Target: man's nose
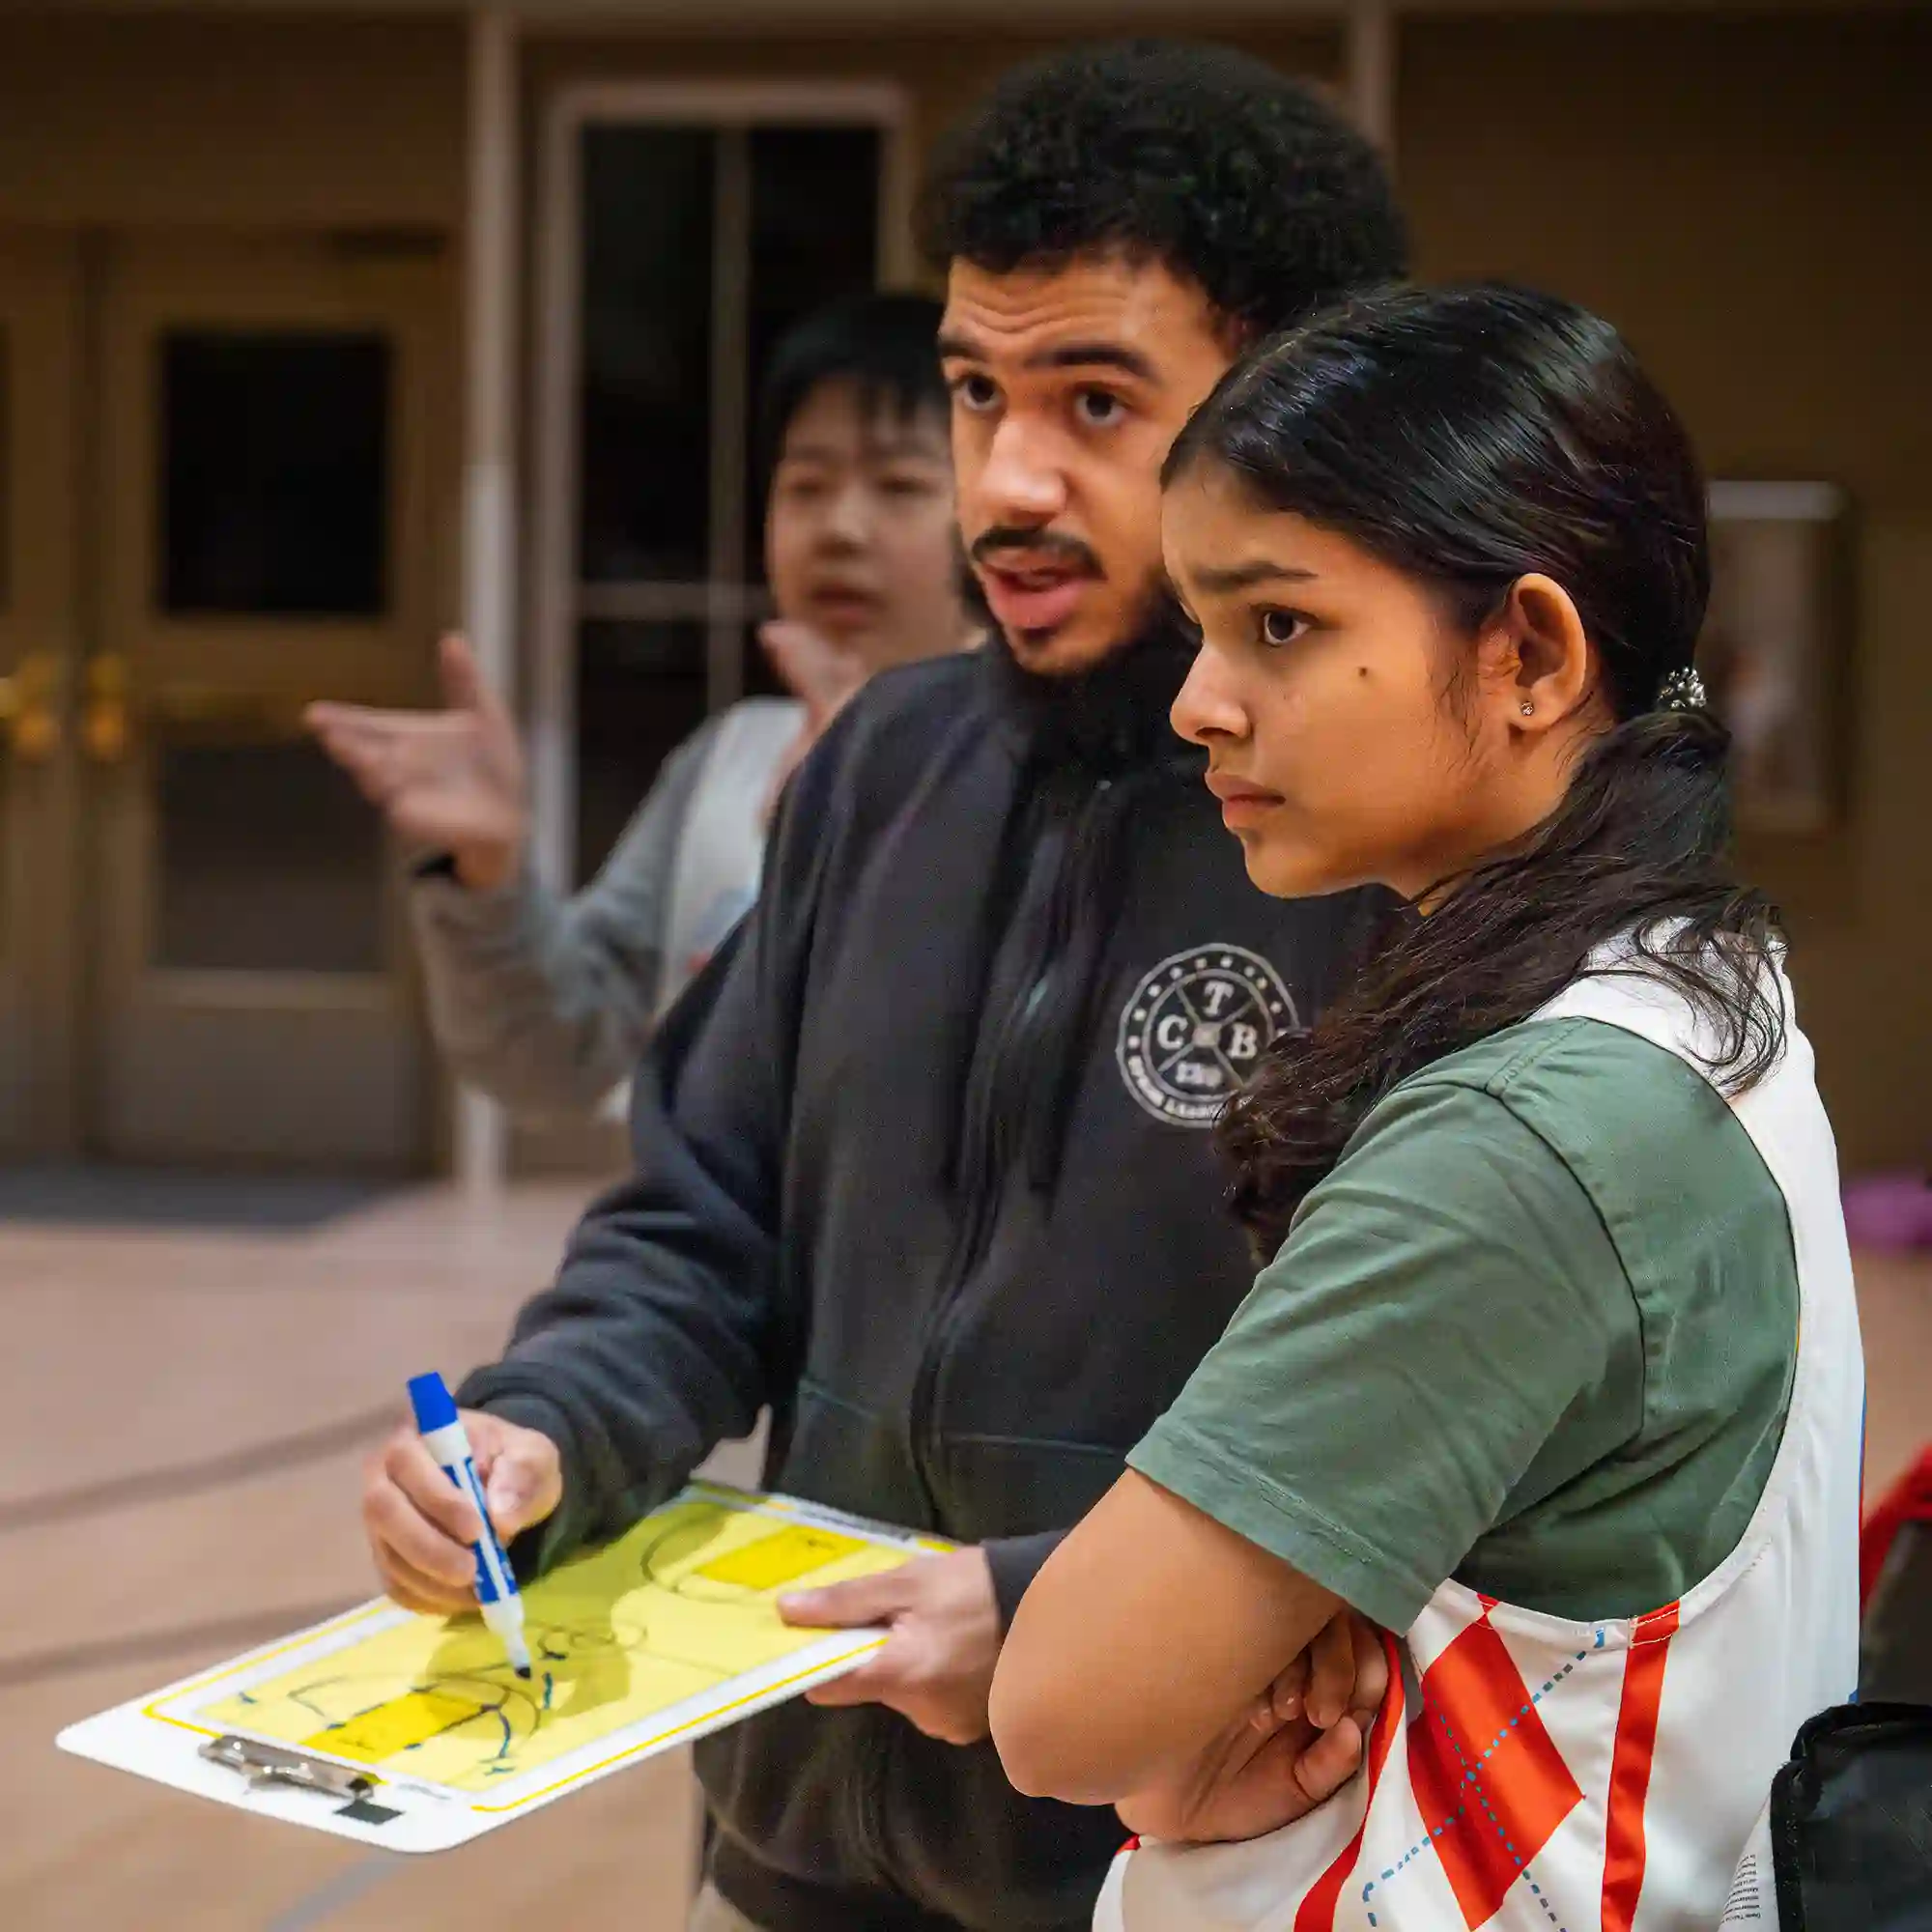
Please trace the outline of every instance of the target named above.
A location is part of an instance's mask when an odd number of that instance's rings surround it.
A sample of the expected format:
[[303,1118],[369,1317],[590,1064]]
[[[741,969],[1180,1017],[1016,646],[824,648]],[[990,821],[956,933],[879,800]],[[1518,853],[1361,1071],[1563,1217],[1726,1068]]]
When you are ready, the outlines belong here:
[[1009,415],[996,428],[980,481],[980,506],[985,523],[1042,526],[1060,515],[1066,506],[1067,495],[1065,473],[1054,455],[1051,440],[1017,416]]
[[1170,723],[1176,733],[1187,741],[1205,746],[1216,741],[1246,736],[1247,716],[1221,657],[1210,645],[1202,645],[1171,708]]

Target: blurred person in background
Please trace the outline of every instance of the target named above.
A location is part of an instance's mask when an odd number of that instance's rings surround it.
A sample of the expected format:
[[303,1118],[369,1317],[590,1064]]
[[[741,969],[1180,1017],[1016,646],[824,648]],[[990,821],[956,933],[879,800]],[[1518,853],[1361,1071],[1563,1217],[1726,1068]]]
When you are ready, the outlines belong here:
[[941,305],[915,294],[867,294],[826,307],[800,323],[777,347],[764,384],[759,429],[770,481],[765,528],[766,568],[778,617],[761,627],[760,642],[795,698],[747,698],[708,721],[673,753],[593,882],[566,901],[533,875],[526,764],[510,710],[483,679],[465,639],[445,639],[440,664],[446,710],[413,713],[318,703],[310,713],[314,732],[417,855],[411,900],[438,1042],[460,1077],[521,1113],[588,1113],[629,1076],[654,1022],[754,899],[770,811],[794,764],[874,670],[967,646],[948,440],[948,401],[934,345]]

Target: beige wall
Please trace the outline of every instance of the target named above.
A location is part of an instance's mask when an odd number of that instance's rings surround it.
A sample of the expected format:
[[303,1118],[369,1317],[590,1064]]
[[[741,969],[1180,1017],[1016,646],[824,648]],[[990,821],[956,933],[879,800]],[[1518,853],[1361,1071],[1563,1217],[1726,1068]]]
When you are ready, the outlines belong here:
[[64,18],[39,13],[0,17],[0,223],[270,226],[450,225],[460,217],[463,188],[464,39],[460,23],[258,20],[190,17]]
[[1922,89],[1932,67],[1932,18],[1697,21],[1630,18],[1415,22],[1404,29],[1399,120],[1401,180],[1428,276],[1519,276],[1592,304],[1624,328],[1688,418],[1714,475],[1832,479],[1851,491],[1857,519],[1855,640],[1847,664],[1851,799],[1842,824],[1819,837],[1753,840],[1747,865],[1784,903],[1795,935],[1795,967],[1847,1168],[1925,1159],[1932,1136],[1932,151]]
[[[1932,356],[1921,348],[1932,298],[1932,155],[1918,87],[1932,68],[1932,21],[1897,14],[1695,21],[1653,15],[1411,20],[1402,28],[1397,125],[1400,182],[1427,276],[1504,274],[1540,283],[1598,306],[1628,331],[1689,417],[1714,475],[1819,478],[1844,483],[1856,503],[1855,646],[1845,667],[1851,779],[1845,818],[1825,835],[1753,841],[1745,861],[1783,902],[1795,932],[1801,987],[1848,1168],[1924,1158],[1932,1080],[1932,653],[1919,613],[1932,607]],[[531,49],[532,98],[567,76],[781,74],[898,79],[913,95],[916,153],[1011,61],[1063,37],[1046,28],[1032,37],[938,31],[895,38],[556,41]],[[1247,24],[1223,35],[1312,78],[1340,78],[1340,38],[1318,26]]]
[[[724,41],[692,34],[532,40],[526,68],[535,94],[564,78],[825,78],[896,81],[908,91],[912,104],[910,134],[916,152],[922,152],[1001,71],[1032,54],[1107,30],[1090,21],[1084,29],[1038,24],[1024,32],[1004,24],[981,29],[917,25],[917,7],[906,7],[907,21],[886,39],[875,22],[806,37],[757,28]],[[1209,9],[1187,31],[1246,47],[1290,71],[1331,83],[1342,73],[1340,33],[1318,22],[1216,22]]]
[[[1844,823],[1815,838],[1760,840],[1747,857],[1790,910],[1803,990],[1849,1166],[1923,1158],[1932,1059],[1926,963],[1932,955],[1932,656],[1920,613],[1932,607],[1932,357],[1922,348],[1932,291],[1932,161],[1919,86],[1932,68],[1932,19],[1845,15],[1696,21],[1645,14],[1412,20],[1402,31],[1398,138],[1402,183],[1427,275],[1518,275],[1591,302],[1624,327],[1684,409],[1717,475],[1820,477],[1845,484],[1857,506],[1856,649],[1849,663],[1852,794]],[[458,23],[41,17],[0,20],[0,223],[452,226],[461,213],[463,48]],[[817,76],[901,81],[913,97],[916,152],[1009,61],[1062,37],[1043,27],[1031,34],[944,30],[706,38],[625,35],[536,41],[527,54],[530,100],[566,76]],[[1320,25],[1246,23],[1224,36],[1316,78],[1339,75],[1339,38]]]

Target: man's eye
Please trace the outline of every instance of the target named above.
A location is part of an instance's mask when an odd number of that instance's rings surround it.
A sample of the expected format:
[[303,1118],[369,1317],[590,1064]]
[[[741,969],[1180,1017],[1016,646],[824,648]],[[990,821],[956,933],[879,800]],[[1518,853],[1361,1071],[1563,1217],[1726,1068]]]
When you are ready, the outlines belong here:
[[974,413],[985,413],[997,405],[999,398],[998,388],[991,379],[982,375],[965,375],[953,384],[953,394],[963,408]]
[[1264,642],[1273,646],[1286,646],[1295,641],[1308,628],[1309,620],[1301,613],[1281,610],[1269,610],[1262,612],[1260,618],[1260,634]]
[[886,496],[897,498],[925,498],[937,495],[940,487],[936,479],[914,472],[886,473],[880,480],[879,487]]
[[1075,413],[1084,426],[1094,428],[1107,428],[1115,425],[1125,413],[1125,406],[1119,397],[1107,391],[1095,389],[1086,389],[1078,392],[1074,400]]

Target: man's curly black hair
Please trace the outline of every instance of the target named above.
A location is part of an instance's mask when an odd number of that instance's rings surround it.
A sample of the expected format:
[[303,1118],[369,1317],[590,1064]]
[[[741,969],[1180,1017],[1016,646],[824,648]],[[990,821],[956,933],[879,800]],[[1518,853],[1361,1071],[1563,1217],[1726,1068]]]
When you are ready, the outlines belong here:
[[995,273],[1113,250],[1160,263],[1202,289],[1215,310],[1250,340],[1293,326],[1326,300],[1404,274],[1406,237],[1385,170],[1371,143],[1311,90],[1254,58],[1219,45],[1134,40],[1077,47],[1030,62],[1006,75],[978,109],[942,143],[921,197],[920,244],[936,269],[961,258]]

